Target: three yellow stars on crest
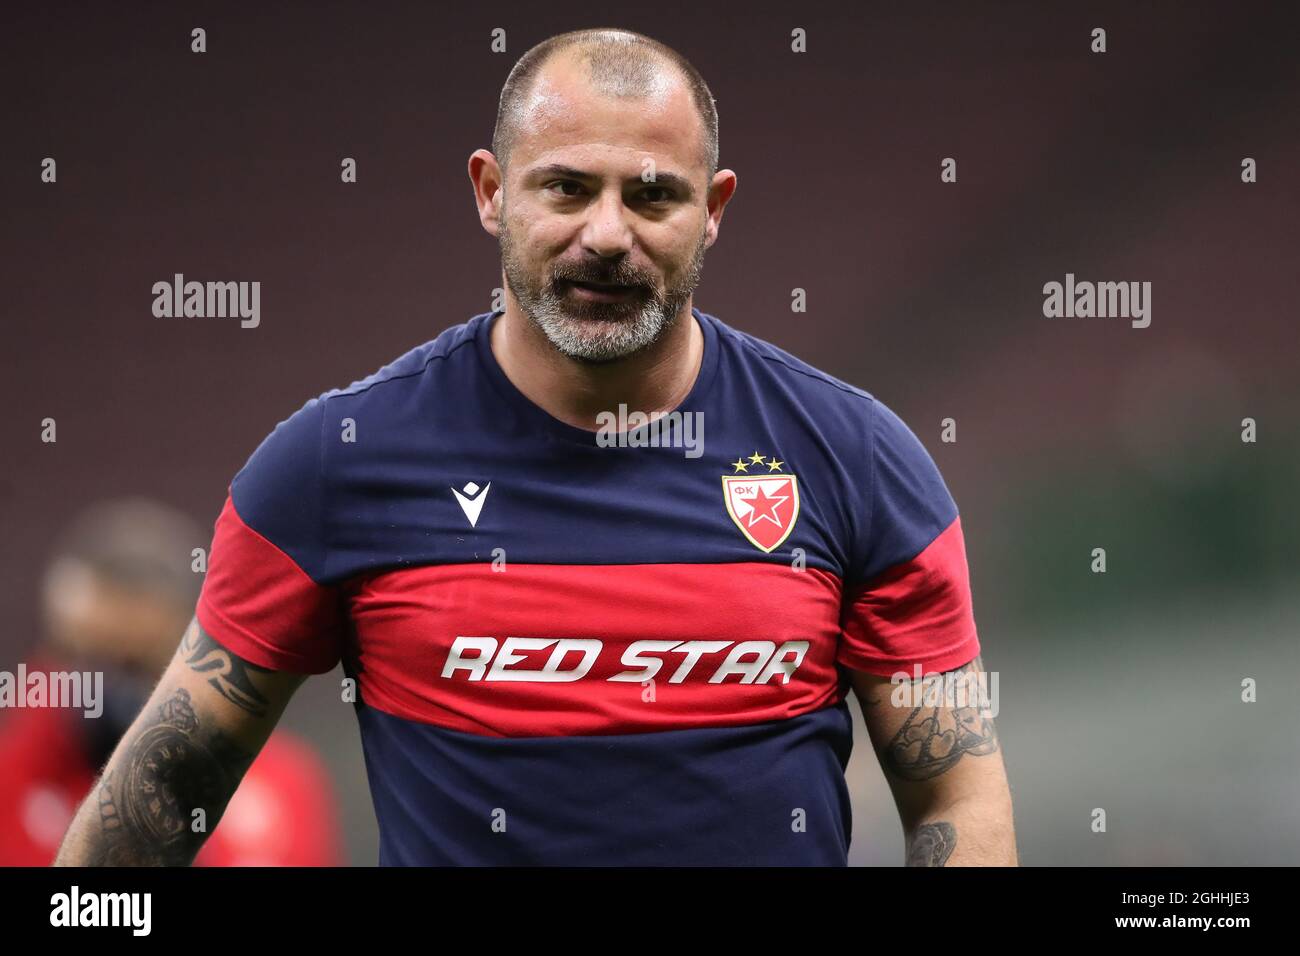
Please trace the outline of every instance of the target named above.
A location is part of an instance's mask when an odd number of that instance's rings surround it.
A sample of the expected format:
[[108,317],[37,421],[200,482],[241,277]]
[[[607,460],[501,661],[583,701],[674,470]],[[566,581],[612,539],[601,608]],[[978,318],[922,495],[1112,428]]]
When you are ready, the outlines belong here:
[[751,464],[756,465],[761,465],[766,464],[770,472],[778,470],[784,463],[773,456],[769,461],[765,461],[765,456],[760,454],[756,451],[753,455],[749,456],[748,460],[738,457],[737,462],[731,463],[737,473],[748,473],[748,469]]

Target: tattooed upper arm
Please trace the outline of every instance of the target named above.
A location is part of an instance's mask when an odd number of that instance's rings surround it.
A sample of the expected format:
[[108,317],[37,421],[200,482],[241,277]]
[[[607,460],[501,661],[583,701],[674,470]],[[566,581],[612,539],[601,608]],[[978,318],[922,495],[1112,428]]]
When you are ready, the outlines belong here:
[[907,866],[972,865],[1014,865],[1016,860],[1010,791],[992,715],[996,710],[989,680],[979,656],[961,667],[917,681],[903,679],[897,686],[889,679],[855,671],[851,676],[873,745],[898,808],[904,832]]
[[101,837],[87,862],[91,865],[183,865],[192,860],[210,829],[214,827],[254,756],[235,745],[219,729],[208,725],[196,715],[189,692],[179,687],[152,713],[146,712],[133,730],[126,753],[113,759],[98,783],[96,795]]
[[182,639],[179,652],[192,670],[207,677],[209,685],[234,705],[257,717],[266,716],[268,700],[253,682],[252,674],[271,674],[270,670],[247,662],[227,650],[201,628],[196,619],[192,621]]
[[944,673],[946,681],[932,682],[929,695],[924,681],[907,681],[898,687],[905,692],[902,704],[894,700],[895,686],[887,679],[860,673],[854,673],[854,685],[863,708],[864,717],[882,766],[897,777],[910,781],[923,781],[946,773],[966,757],[977,758],[998,751],[998,739],[992,718],[983,714],[984,705],[977,694],[943,695],[943,688],[961,688],[965,683],[973,691],[983,672],[982,659],[977,657],[966,665]]
[[55,862],[73,865],[181,865],[189,863],[222,816],[225,807],[304,676],[273,671],[254,665],[223,647],[193,621],[150,699],[118,745],[88,799],[81,805]]

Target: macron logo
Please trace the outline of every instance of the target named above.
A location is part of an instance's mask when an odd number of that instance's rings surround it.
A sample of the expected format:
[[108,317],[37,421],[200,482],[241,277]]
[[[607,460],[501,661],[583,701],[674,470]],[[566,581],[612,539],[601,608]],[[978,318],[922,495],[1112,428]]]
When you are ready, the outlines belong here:
[[472,527],[475,527],[490,489],[490,481],[485,487],[481,488],[475,483],[471,481],[464,486],[463,490],[451,489]]

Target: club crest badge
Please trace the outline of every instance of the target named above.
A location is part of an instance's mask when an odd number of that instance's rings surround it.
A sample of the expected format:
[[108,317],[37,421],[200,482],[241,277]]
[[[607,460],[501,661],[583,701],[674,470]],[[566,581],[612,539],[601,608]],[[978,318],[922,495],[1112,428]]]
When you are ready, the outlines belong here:
[[800,504],[797,476],[783,472],[784,461],[755,453],[731,463],[736,473],[722,476],[724,503],[731,519],[750,542],[764,552],[770,553],[790,536],[798,517]]

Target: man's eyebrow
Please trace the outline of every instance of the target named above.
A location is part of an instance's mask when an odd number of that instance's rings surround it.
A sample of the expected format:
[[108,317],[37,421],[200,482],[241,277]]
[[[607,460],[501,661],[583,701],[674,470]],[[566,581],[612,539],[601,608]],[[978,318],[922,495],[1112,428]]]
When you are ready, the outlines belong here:
[[[549,164],[530,170],[527,175],[528,179],[535,181],[548,176],[555,176],[588,181],[597,178],[591,173],[561,164]],[[647,181],[644,184],[674,188],[686,198],[693,196],[694,190],[688,178],[666,171],[657,171],[655,180]],[[640,177],[632,177],[627,182],[641,182]]]

